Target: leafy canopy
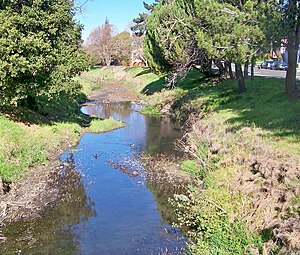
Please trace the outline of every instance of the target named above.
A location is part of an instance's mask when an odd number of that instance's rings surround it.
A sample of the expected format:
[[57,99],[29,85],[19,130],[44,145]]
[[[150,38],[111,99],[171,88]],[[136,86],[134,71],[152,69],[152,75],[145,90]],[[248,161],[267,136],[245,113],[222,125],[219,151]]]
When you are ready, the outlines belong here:
[[0,2],[0,105],[17,104],[21,100],[30,97],[34,98],[42,95],[50,98],[56,96],[63,94],[72,96],[78,93],[80,87],[78,83],[71,79],[87,67],[87,59],[80,50],[82,26],[74,20],[75,11],[72,0],[43,0],[11,1],[5,0]]
[[147,20],[146,33],[144,44],[145,55],[151,68],[159,72],[163,72],[177,69],[184,66],[188,68],[193,65],[205,66],[208,59],[216,61],[225,61],[242,63],[248,60],[257,53],[265,37],[264,31],[261,26],[261,20],[265,19],[265,7],[262,2],[255,0],[244,1],[242,5],[237,5],[237,1],[197,0],[181,0],[171,1],[162,1],[155,7]]

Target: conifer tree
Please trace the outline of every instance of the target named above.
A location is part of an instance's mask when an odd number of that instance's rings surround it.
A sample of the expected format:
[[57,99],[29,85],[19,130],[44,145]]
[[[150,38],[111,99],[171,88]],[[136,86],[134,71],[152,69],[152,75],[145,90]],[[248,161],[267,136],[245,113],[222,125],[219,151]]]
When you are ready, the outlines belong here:
[[264,34],[258,19],[263,12],[257,12],[258,1],[254,0],[248,1],[241,5],[224,1],[220,2],[216,0],[183,0],[171,1],[172,0],[159,3],[148,18],[146,29],[147,31],[144,44],[145,53],[150,67],[154,70],[159,72],[172,71],[175,75],[171,82],[175,82],[179,73],[179,77],[194,66],[200,66],[203,72],[207,73],[213,60],[222,70],[221,61],[236,62],[238,83],[240,92],[246,91],[241,65],[250,58],[256,54],[264,38]]

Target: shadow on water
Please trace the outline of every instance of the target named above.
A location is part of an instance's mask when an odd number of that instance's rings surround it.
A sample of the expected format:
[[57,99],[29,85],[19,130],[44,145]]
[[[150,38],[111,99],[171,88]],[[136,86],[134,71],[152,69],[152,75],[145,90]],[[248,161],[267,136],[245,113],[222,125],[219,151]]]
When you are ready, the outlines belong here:
[[174,189],[163,184],[160,185],[147,180],[139,155],[143,153],[181,154],[174,150],[174,140],[181,137],[180,129],[169,119],[150,117],[146,117],[138,112],[141,106],[130,103],[120,104],[101,104],[83,107],[82,112],[86,114],[93,115],[103,118],[113,117],[127,123],[127,127],[100,134],[85,134],[76,148],[68,151],[60,157],[62,161],[71,161],[82,177],[78,187],[67,194],[67,198],[50,210],[41,220],[25,223],[17,223],[5,229],[4,233],[9,239],[0,250],[0,254],[14,254],[17,250],[21,250],[23,254],[108,254],[112,255],[127,254],[180,254],[185,247],[186,239],[180,231],[170,225],[175,218],[171,208],[167,201],[174,193]]
[[[66,186],[65,195],[60,202],[50,209],[48,211],[42,218],[34,221],[13,223],[7,227],[4,228],[2,232],[6,236],[8,240],[0,245],[0,254],[44,254],[59,255],[78,254],[79,248],[79,244],[76,239],[76,237],[72,231],[72,226],[86,221],[91,217],[95,217],[96,213],[93,207],[93,203],[86,195],[85,189],[81,177],[72,169],[68,169],[76,176],[69,176],[73,183],[67,187]],[[71,168],[75,165],[71,154],[66,160]]]

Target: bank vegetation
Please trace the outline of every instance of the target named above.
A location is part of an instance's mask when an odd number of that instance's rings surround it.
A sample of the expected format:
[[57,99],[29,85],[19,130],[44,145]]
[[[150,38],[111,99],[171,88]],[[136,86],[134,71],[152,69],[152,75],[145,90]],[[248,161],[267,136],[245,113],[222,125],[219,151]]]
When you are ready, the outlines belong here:
[[299,162],[300,158],[299,135],[299,101],[286,101],[284,79],[256,77],[246,80],[248,92],[240,94],[233,80],[208,79],[197,70],[193,70],[177,87],[171,90],[164,86],[166,82],[164,76],[154,75],[148,68],[110,67],[103,67],[84,74],[85,79],[106,82],[124,82],[139,91],[151,114],[171,115],[176,120],[182,123],[185,135],[177,144],[178,148],[186,153],[188,159],[177,163],[182,171],[188,172],[197,180],[192,187],[188,187],[188,192],[184,194],[176,194],[170,203],[177,206],[178,227],[187,232],[191,242],[190,249],[195,254],[295,254],[299,251],[300,229],[299,223],[300,205],[299,201],[300,189]]

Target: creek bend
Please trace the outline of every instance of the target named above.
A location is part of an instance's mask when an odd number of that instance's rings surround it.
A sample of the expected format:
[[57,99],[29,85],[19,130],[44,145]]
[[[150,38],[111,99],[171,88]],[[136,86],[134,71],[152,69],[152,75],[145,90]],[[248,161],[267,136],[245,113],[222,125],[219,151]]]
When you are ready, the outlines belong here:
[[17,222],[3,228],[3,234],[7,237],[7,241],[0,245],[0,254],[117,254],[180,254],[185,247],[186,239],[180,231],[170,225],[174,218],[167,202],[168,198],[172,196],[172,189],[166,185],[158,184],[153,181],[147,181],[146,175],[139,158],[141,153],[162,153],[172,155],[177,153],[174,149],[174,140],[181,137],[180,128],[168,118],[152,117],[147,117],[139,113],[140,106],[129,102],[104,104],[98,103],[94,105],[82,107],[82,112],[86,114],[106,118],[112,117],[127,123],[124,128],[98,134],[85,134],[81,139],[77,147],[66,152],[60,157],[65,166],[73,166],[81,175],[80,184],[75,187],[65,199],[52,208],[40,219],[29,222]]

